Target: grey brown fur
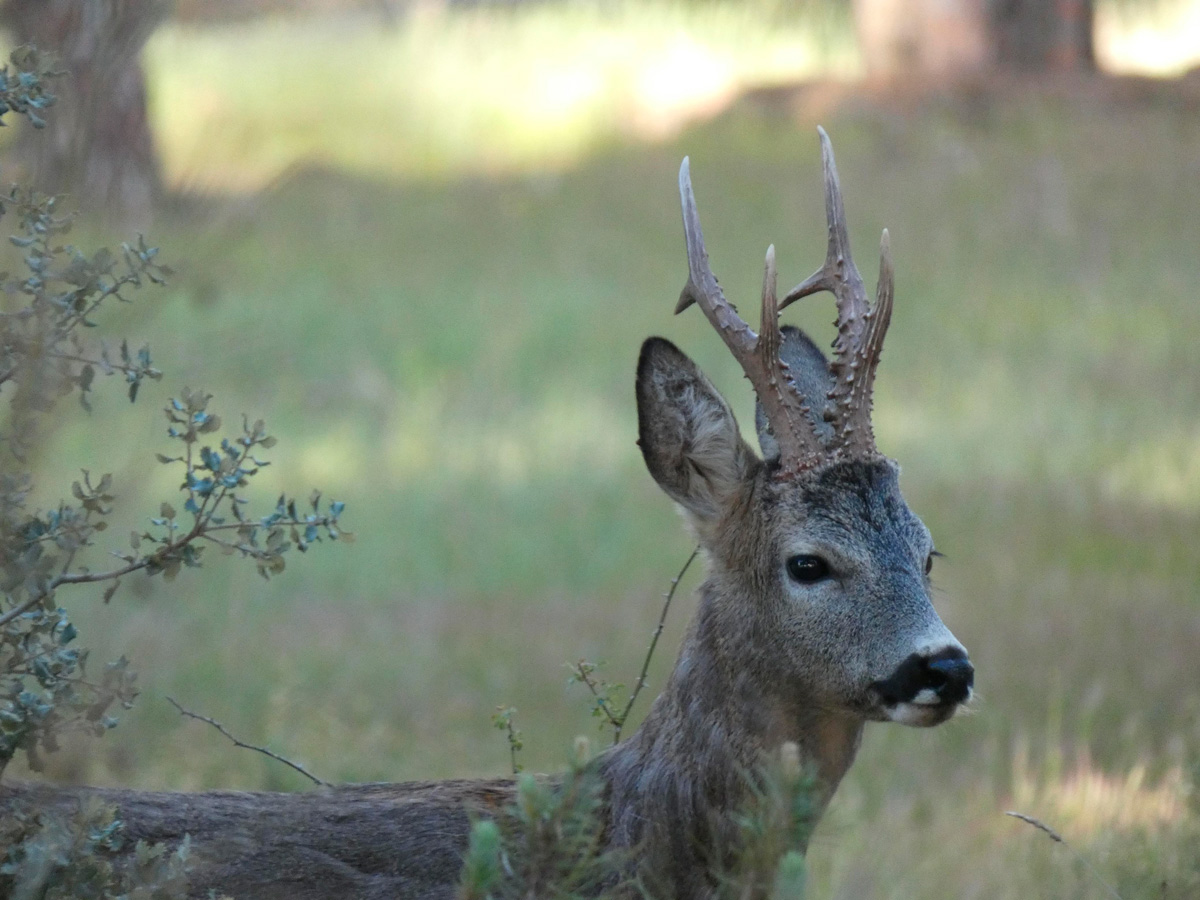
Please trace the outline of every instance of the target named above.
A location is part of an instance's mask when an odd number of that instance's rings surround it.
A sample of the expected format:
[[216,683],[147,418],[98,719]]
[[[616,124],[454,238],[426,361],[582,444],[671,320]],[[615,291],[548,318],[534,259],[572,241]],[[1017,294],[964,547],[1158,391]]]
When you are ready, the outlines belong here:
[[[643,346],[636,379],[641,450],[654,481],[682,508],[708,563],[699,603],[671,677],[638,732],[597,760],[608,783],[608,841],[634,850],[644,878],[658,896],[694,900],[713,897],[711,864],[734,846],[735,813],[746,795],[745,775],[788,741],[798,745],[802,762],[815,774],[822,808],[853,761],[867,720],[930,726],[947,720],[970,696],[973,674],[963,649],[941,622],[931,604],[929,576],[933,547],[929,533],[900,496],[897,466],[877,452],[869,427],[870,387],[850,376],[877,364],[886,316],[866,305],[860,290],[845,292],[840,280],[849,257],[832,153],[822,132],[831,241],[825,268],[790,295],[831,288],[838,295],[840,334],[833,364],[800,331],[778,328],[773,249],[768,256],[762,341],[724,303],[708,265],[685,164],[681,179],[690,274],[679,309],[698,302],[751,374],[774,392],[758,417],[762,458],[743,440],[730,407],[691,360],[667,340],[652,337]],[[201,897],[211,888],[241,898],[452,898],[468,829],[468,810],[492,815],[512,796],[511,780],[348,786],[295,795],[219,792],[196,795],[23,786],[0,787],[0,812],[18,807],[63,810],[96,793],[117,806],[133,837],[174,843],[191,834],[198,862],[192,889]],[[795,431],[797,410],[808,422]]]

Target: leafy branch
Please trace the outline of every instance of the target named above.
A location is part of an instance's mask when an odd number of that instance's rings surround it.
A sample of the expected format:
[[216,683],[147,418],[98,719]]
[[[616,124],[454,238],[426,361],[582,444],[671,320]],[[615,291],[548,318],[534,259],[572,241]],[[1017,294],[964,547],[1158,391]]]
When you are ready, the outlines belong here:
[[25,115],[34,128],[43,128],[46,124],[39,114],[55,104],[57,97],[49,91],[47,79],[64,75],[54,54],[48,53],[26,44],[11,52],[9,62],[0,68],[0,119],[9,112]]
[[524,748],[523,738],[521,730],[515,727],[514,720],[517,709],[506,705],[497,706],[497,712],[493,715],[492,720],[494,727],[505,732],[510,752],[511,764],[513,775],[519,774],[524,767],[517,762],[517,753]]
[[[7,539],[0,543],[0,589],[8,609],[0,614],[0,771],[20,748],[26,750],[32,767],[40,766],[39,750],[55,750],[55,734],[74,727],[99,734],[117,723],[107,712],[115,702],[128,709],[136,695],[126,659],[110,665],[98,684],[86,679],[86,653],[67,647],[77,634],[63,610],[57,607],[57,591],[66,586],[105,583],[104,602],[111,600],[125,576],[140,571],[172,581],[184,567],[199,567],[208,544],[252,560],[265,579],[284,570],[288,549],[303,551],[324,540],[353,540],[338,522],[345,505],[338,501],[323,502],[320,492],[313,492],[305,509],[284,494],[266,515],[250,517],[244,490],[268,462],[257,455],[275,444],[262,421],[243,421],[240,434],[209,445],[201,439],[220,430],[221,418],[208,410],[210,395],[186,390],[167,404],[168,436],[184,445],[179,456],[156,455],[163,465],[182,466],[183,514],[164,501],[147,529],[130,533],[130,550],[111,553],[123,564],[101,572],[72,566],[75,556],[105,530],[114,499],[110,474],[94,483],[88,471],[71,486],[77,505],[63,503],[46,513],[24,513],[27,490],[0,488],[0,524]],[[40,690],[31,690],[30,677]]]
[[[110,601],[124,578],[139,571],[171,581],[185,567],[198,567],[207,548],[252,559],[265,579],[284,570],[286,550],[304,551],[322,540],[351,540],[338,523],[345,504],[312,494],[306,506],[284,495],[267,514],[250,515],[244,490],[267,462],[258,458],[275,443],[262,422],[243,421],[241,431],[217,441],[221,419],[208,410],[210,395],[186,390],[167,405],[168,436],[182,445],[176,456],[157,455],[161,464],[181,467],[182,513],[164,501],[145,529],[131,532],[128,548],[111,553],[119,564],[95,570],[76,562],[107,528],[116,499],[110,474],[94,480],[86,469],[70,490],[73,498],[45,511],[29,508],[33,482],[28,460],[42,439],[41,424],[60,399],[75,394],[86,411],[97,374],[120,376],[133,403],[145,381],[162,379],[147,348],[87,339],[103,310],[149,285],[162,285],[171,273],[142,235],[112,251],[104,247],[89,253],[65,242],[74,216],[63,212],[60,198],[15,186],[0,196],[0,214],[16,218],[16,233],[9,240],[21,260],[18,273],[0,272],[0,392],[8,402],[0,424],[0,776],[15,754],[24,750],[35,771],[65,732],[78,731],[98,735],[117,724],[112,710],[132,706],[135,678],[125,657],[89,674],[87,652],[76,647],[77,630],[59,604],[61,589],[101,583],[104,603]],[[0,71],[0,124],[8,112],[26,116],[36,128],[44,124],[39,114],[55,102],[45,80],[57,74],[53,57],[20,47]]]

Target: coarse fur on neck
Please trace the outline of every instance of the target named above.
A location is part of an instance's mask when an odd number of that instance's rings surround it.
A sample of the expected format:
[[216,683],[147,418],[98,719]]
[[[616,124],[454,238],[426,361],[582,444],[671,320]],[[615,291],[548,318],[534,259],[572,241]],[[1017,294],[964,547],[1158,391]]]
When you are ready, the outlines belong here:
[[751,777],[787,741],[799,746],[802,767],[816,778],[815,812],[819,817],[854,758],[861,740],[863,720],[846,712],[820,708],[803,697],[792,695],[766,667],[732,653],[743,641],[732,634],[712,577],[700,589],[700,605],[669,681],[636,734],[610,751],[599,761],[610,785],[611,838],[614,845],[637,848],[654,896],[703,899],[714,894],[713,873],[729,861],[714,856],[736,852],[737,816],[748,797]]

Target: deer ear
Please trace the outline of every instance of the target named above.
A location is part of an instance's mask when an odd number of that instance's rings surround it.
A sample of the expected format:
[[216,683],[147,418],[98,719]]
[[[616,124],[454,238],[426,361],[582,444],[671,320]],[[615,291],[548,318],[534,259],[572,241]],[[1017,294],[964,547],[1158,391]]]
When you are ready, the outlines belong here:
[[741,437],[734,415],[724,399],[693,361],[666,339],[651,337],[642,346],[636,381],[639,427],[639,442],[649,473],[670,497],[701,521],[718,517],[752,471],[757,459]]
[[[782,337],[779,356],[787,366],[789,375],[808,408],[815,432],[823,444],[833,439],[833,427],[824,417],[830,391],[834,386],[834,377],[824,354],[804,332],[792,326],[785,326],[781,329]],[[764,457],[769,460],[779,457],[779,449],[761,404],[756,402],[756,429]]]

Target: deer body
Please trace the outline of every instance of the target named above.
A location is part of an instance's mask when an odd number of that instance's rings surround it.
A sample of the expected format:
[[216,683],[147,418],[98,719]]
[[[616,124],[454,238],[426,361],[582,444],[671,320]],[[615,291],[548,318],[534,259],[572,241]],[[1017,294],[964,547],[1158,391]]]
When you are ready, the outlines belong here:
[[[871,387],[891,309],[891,264],[885,236],[878,300],[869,306],[850,254],[832,150],[821,131],[830,237],[825,266],[778,302],[773,247],[767,255],[761,336],[754,333],[725,300],[708,266],[686,159],[680,177],[690,274],[677,311],[698,304],[744,368],[758,395],[760,457],[744,442],[729,406],[695,364],[669,341],[651,337],[643,346],[636,379],[640,444],[650,475],[683,510],[708,563],[699,606],[670,679],[637,732],[596,761],[608,785],[608,842],[631,850],[644,880],[660,897],[699,900],[713,896],[712,863],[736,848],[736,816],[748,790],[746,775],[790,742],[814,776],[822,809],[853,761],[867,720],[929,726],[948,720],[969,697],[974,676],[964,649],[940,621],[929,598],[933,540],[900,495],[897,466],[876,451],[870,423]],[[495,815],[513,794],[512,781],[491,782],[349,786],[300,795],[216,793],[193,795],[23,787],[0,788],[0,813],[21,807],[66,809],[89,792],[117,805],[132,837],[174,843],[192,834],[199,863],[192,888],[201,896],[211,889],[243,898],[452,898],[469,826],[468,813]],[[839,335],[830,361],[799,331],[777,325],[781,307],[822,289],[837,296]]]

